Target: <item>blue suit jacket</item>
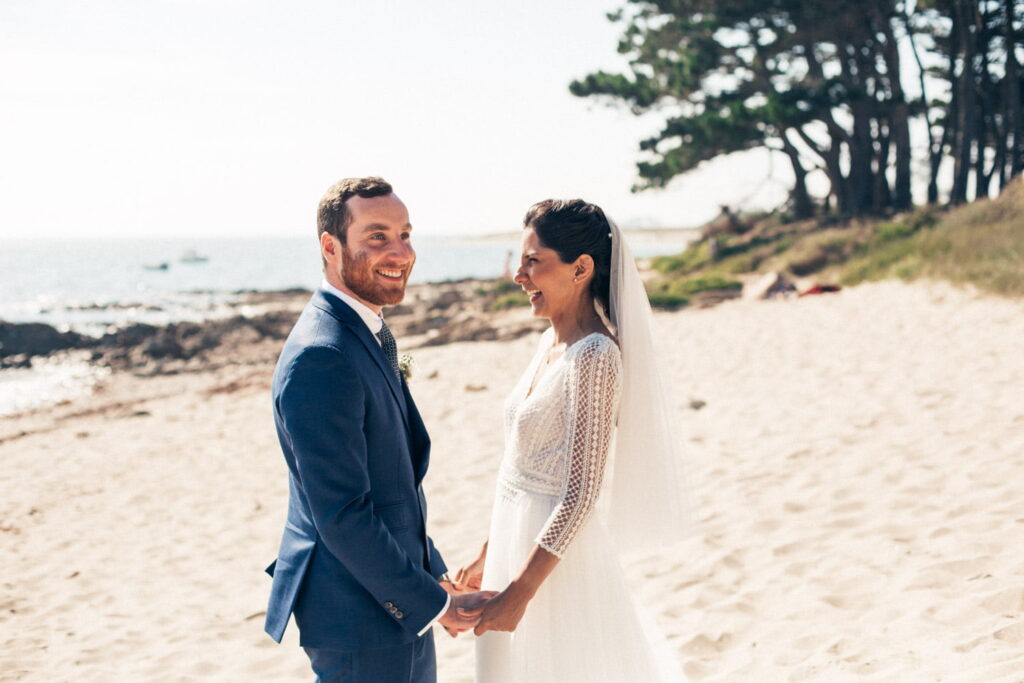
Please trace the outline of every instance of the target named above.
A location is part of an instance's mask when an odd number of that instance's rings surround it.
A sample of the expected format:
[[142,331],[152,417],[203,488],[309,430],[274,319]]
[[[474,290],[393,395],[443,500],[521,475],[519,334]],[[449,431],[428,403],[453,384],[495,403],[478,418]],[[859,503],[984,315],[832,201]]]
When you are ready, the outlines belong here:
[[334,295],[319,289],[312,297],[286,341],[273,378],[272,391],[277,432],[289,472],[290,488],[287,518],[277,560],[266,570],[274,577],[264,629],[279,643],[291,613],[295,614],[302,646],[354,651],[407,644],[443,609],[447,596],[436,580],[447,570],[426,532],[426,505],[421,483],[427,470],[430,444],[427,432],[404,382],[396,378],[379,344],[357,313]]

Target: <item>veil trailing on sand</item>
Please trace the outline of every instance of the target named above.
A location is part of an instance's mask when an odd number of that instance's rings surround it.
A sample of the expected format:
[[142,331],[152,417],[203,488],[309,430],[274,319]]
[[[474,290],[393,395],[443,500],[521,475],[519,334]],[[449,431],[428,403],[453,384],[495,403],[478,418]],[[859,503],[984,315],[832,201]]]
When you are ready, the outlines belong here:
[[612,252],[609,317],[618,339],[622,357],[623,383],[615,441],[612,449],[610,485],[606,486],[606,525],[622,553],[648,551],[680,541],[695,531],[693,508],[670,418],[670,407],[662,383],[663,372],[656,356],[653,342],[651,306],[634,258],[618,227],[611,221]]

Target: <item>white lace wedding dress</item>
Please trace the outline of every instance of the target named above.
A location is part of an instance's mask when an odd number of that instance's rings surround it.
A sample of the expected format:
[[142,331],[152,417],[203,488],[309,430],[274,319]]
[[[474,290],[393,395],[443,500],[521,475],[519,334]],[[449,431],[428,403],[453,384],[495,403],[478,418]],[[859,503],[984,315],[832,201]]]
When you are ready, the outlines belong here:
[[570,346],[543,374],[530,391],[554,336],[550,329],[543,335],[538,352],[504,405],[506,447],[499,473],[482,584],[484,590],[503,590],[522,570],[535,544],[562,558],[539,589],[514,633],[488,632],[476,640],[477,683],[643,683],[683,681],[682,669],[651,619],[636,605],[623,578],[617,555],[599,519],[592,515],[600,492],[621,393],[621,361],[618,346],[607,336],[593,333]]

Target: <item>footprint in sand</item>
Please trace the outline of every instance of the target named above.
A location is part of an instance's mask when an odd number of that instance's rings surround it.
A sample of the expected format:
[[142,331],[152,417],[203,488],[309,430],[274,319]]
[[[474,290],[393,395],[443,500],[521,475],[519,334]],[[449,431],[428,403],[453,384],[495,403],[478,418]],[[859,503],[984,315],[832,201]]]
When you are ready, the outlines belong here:
[[1024,643],[1024,623],[1016,623],[995,631],[993,635],[996,639],[1016,645]]
[[994,614],[1002,614],[1016,616],[1024,614],[1024,589],[1019,588],[1005,590],[999,591],[988,596],[981,604],[985,608]]
[[772,549],[773,555],[778,556],[787,555],[807,547],[808,543],[807,541],[797,541],[792,543],[780,545]]
[[846,529],[858,526],[864,522],[863,517],[840,517],[842,518],[835,519],[828,522],[824,525],[827,528]]
[[988,637],[979,637],[954,646],[954,651],[961,654],[970,652],[983,643],[989,640]]
[[721,563],[725,566],[732,569],[741,569],[744,565],[741,555],[741,551],[736,551],[726,555],[721,558]]
[[700,680],[714,674],[714,669],[713,669],[705,663],[694,661],[683,665],[684,672],[687,678],[693,680]]
[[846,609],[850,607],[851,603],[857,603],[858,601],[850,597],[846,597],[839,595],[829,595],[821,598],[822,601],[829,605],[838,609]]
[[784,571],[787,575],[798,577],[803,577],[810,568],[814,567],[814,563],[808,562],[794,562],[788,565],[787,565]]
[[951,583],[950,575],[946,572],[940,572],[932,570],[923,572],[912,581],[906,585],[905,590],[911,591],[916,590],[929,590],[945,588],[949,587]]
[[702,657],[716,655],[726,650],[731,646],[732,638],[732,634],[728,632],[724,632],[716,639],[712,639],[704,634],[699,634],[685,643],[679,650],[688,655]]
[[991,570],[993,565],[993,558],[985,556],[975,558],[958,560],[947,562],[939,563],[925,567],[924,571],[938,571],[956,575],[966,578],[983,576]]
[[759,534],[772,533],[782,527],[782,523],[780,520],[772,519],[767,519],[756,522],[751,528],[754,532]]

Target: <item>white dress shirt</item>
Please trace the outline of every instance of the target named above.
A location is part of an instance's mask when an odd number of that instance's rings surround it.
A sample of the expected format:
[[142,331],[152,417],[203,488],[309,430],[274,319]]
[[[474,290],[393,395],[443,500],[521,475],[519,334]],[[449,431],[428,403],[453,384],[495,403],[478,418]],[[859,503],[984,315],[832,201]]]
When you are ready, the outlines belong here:
[[[376,335],[381,331],[384,322],[383,317],[352,296],[332,285],[324,278],[321,283],[322,288],[340,299],[357,313],[380,344],[380,340]],[[437,620],[448,611],[452,598],[448,594],[443,608],[434,619],[429,622],[417,635],[421,636],[425,634]]]
[[324,278],[321,283],[322,288],[339,298],[357,313],[366,324],[370,331],[374,334],[375,338],[382,328],[383,324],[383,317],[374,311],[365,304],[349,294],[335,287]]

